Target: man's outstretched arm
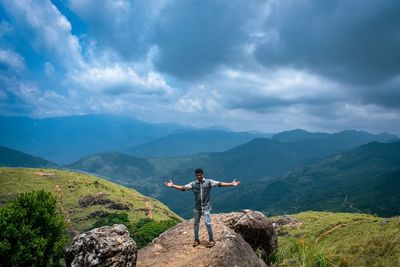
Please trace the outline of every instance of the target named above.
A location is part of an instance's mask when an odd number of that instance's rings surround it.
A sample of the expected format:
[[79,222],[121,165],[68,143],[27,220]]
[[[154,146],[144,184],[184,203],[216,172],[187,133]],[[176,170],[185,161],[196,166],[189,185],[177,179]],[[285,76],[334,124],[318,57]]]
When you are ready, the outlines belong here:
[[184,186],[172,184],[174,183],[170,180],[169,182],[164,182],[164,183],[167,187],[174,188],[178,190],[184,191],[185,190]]
[[219,182],[218,186],[225,187],[232,186],[236,186],[240,185],[240,181],[236,181],[236,179],[233,180],[233,181],[229,183],[225,182]]

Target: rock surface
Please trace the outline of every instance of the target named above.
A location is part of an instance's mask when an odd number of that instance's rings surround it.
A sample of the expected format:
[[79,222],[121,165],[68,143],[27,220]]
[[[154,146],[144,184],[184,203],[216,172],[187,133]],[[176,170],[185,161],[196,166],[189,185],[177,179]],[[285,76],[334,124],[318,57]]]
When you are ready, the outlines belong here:
[[66,253],[66,262],[67,266],[124,266],[129,267],[136,266],[136,262],[137,250],[135,241],[130,237],[126,226],[120,224],[116,224],[111,227],[107,226],[96,228],[90,231],[81,234],[75,237],[72,242]]
[[248,210],[243,210],[245,211],[211,215],[215,240],[217,244],[212,248],[206,248],[206,244],[208,240],[207,232],[203,220],[200,225],[200,233],[201,245],[196,247],[192,247],[193,239],[193,219],[181,223],[165,232],[147,246],[142,249],[138,252],[137,266],[208,266],[268,266],[265,262],[257,256],[254,251],[258,249],[262,249],[268,253],[272,252],[277,246],[277,241],[276,234],[271,222],[261,213]]
[[271,221],[267,219],[265,215],[260,212],[253,211],[249,210],[245,210],[241,212],[234,212],[221,215],[216,215],[216,219],[221,221],[230,228],[241,235],[244,240],[251,246],[254,251],[258,249],[262,249],[265,253],[264,255],[268,255],[272,253],[277,247],[277,236]]

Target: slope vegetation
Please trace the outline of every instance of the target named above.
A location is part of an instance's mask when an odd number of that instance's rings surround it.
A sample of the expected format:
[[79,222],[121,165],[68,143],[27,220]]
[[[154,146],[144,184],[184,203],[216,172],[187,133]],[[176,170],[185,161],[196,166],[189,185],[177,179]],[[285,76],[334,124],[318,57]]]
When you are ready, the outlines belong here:
[[0,168],[0,202],[4,203],[18,193],[43,189],[52,193],[56,196],[61,209],[72,231],[80,232],[92,228],[93,224],[102,218],[106,218],[111,214],[119,214],[123,213],[127,214],[130,222],[137,222],[142,219],[147,218],[156,221],[160,221],[173,220],[177,222],[182,219],[157,200],[142,195],[133,189],[129,189],[97,177],[74,172],[54,169]]
[[271,219],[276,222],[278,231],[278,239],[279,247],[274,266],[400,266],[400,233],[398,230],[400,226],[400,217],[393,217],[387,219],[365,214],[320,212],[304,212],[298,214],[273,217]]

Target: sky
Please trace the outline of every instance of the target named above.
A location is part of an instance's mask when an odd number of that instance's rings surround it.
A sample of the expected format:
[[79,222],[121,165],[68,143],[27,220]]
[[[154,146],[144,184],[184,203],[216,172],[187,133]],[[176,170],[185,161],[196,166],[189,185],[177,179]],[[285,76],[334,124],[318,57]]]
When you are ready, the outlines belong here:
[[26,116],[39,118],[72,115],[108,113],[125,115],[151,122],[174,122],[199,127],[218,125],[241,131],[255,130],[265,132],[275,132],[298,128],[313,131],[334,132],[346,129],[357,129],[375,133],[385,131],[400,134],[400,15],[400,0],[325,0],[272,0],[266,1],[204,0],[0,0],[0,116]]

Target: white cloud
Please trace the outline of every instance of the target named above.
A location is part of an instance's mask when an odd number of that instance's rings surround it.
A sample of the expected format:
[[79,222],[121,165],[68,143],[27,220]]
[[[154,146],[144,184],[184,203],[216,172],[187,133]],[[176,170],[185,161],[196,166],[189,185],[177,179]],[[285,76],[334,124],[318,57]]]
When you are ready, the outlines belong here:
[[195,113],[200,112],[215,112],[220,109],[219,98],[220,97],[217,91],[208,89],[203,85],[199,85],[190,89],[185,93],[178,98],[175,105],[175,109],[178,111],[183,112]]
[[24,70],[25,68],[25,62],[23,57],[17,53],[11,50],[6,49],[8,50],[2,49],[0,47],[0,64],[3,64],[8,66],[9,67],[19,70]]
[[235,69],[225,68],[218,73],[207,78],[207,86],[218,91],[221,96],[220,101],[222,101],[226,107],[254,110],[259,110],[268,109],[278,105],[287,106],[293,104],[329,101],[337,101],[348,97],[347,93],[340,84],[306,71],[291,68],[269,69],[264,68],[245,71]]
[[100,1],[94,0],[88,0],[84,1],[78,0],[68,0],[68,7],[84,22],[87,28],[87,35],[88,39],[94,39],[100,47],[111,49],[121,56],[125,60],[129,60],[143,57],[152,45],[151,40],[154,29],[154,23],[160,19],[159,15],[169,1],[165,0],[137,0],[133,1],[123,0],[104,0]]
[[3,5],[8,13],[11,15],[17,24],[13,26],[14,35],[19,33],[14,31],[27,30],[32,33],[33,39],[26,39],[32,46],[47,57],[52,57],[65,67],[70,68],[78,67],[83,65],[83,61],[81,55],[81,49],[78,38],[71,33],[71,24],[49,0],[38,1],[16,0],[4,0]]
[[112,66],[108,66],[106,64],[96,67],[92,65],[71,74],[70,79],[76,84],[88,90],[100,93],[103,92],[109,92],[117,94],[122,93],[145,94],[174,94],[176,90],[166,82],[162,75],[154,71],[150,71],[143,75],[139,75],[132,67],[125,65],[120,65],[116,64]]
[[50,62],[46,62],[44,66],[44,73],[48,76],[50,76],[54,74],[55,70],[54,64],[53,66]]

